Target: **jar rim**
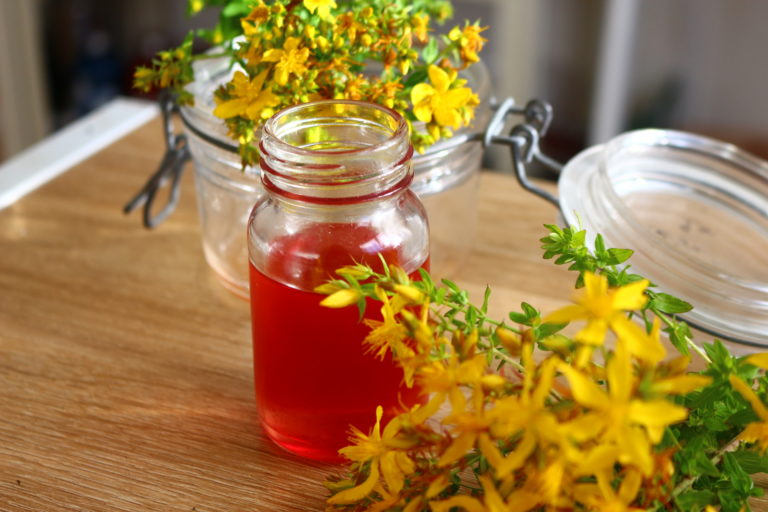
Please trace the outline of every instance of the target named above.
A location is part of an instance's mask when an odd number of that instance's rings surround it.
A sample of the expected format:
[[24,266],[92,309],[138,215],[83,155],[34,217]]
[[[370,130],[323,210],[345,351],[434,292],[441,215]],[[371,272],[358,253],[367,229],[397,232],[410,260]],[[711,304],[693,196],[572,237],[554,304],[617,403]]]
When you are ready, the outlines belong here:
[[[289,106],[277,112],[264,123],[262,130],[262,137],[270,137],[270,144],[274,144],[286,151],[293,153],[307,155],[345,156],[356,155],[363,155],[374,151],[385,150],[396,145],[402,138],[408,134],[408,126],[403,117],[394,110],[374,103],[352,100],[319,100],[311,102]],[[308,149],[288,143],[283,138],[278,132],[277,127],[282,118],[291,115],[326,108],[333,108],[340,105],[368,109],[380,112],[392,118],[396,126],[391,132],[388,138],[370,146],[340,150]],[[345,116],[332,116],[342,118]]]

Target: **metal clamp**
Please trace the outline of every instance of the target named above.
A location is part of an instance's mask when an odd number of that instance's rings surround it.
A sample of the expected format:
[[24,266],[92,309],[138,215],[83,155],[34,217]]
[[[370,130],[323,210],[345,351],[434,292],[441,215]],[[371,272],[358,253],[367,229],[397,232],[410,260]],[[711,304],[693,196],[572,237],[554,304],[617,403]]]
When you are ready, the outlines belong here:
[[[174,133],[172,114],[178,111],[174,96],[168,89],[161,91],[159,102],[163,117],[166,151],[157,171],[153,174],[142,188],[123,208],[124,213],[128,214],[138,207],[143,206],[143,225],[147,228],[153,228],[160,224],[175,208],[179,198],[180,179],[185,167],[186,162],[191,158],[186,136]],[[156,214],[152,215],[152,209],[157,192],[165,185],[169,185],[167,202]]]
[[[527,167],[532,161],[536,161],[548,167],[558,173],[562,170],[562,165],[553,159],[542,153],[539,142],[549,128],[553,114],[551,105],[541,100],[531,100],[522,108],[516,107],[512,98],[508,98],[495,107],[495,112],[485,132],[483,140],[485,148],[494,143],[509,146],[516,177],[518,181],[523,188],[553,204],[559,209],[560,204],[557,198],[547,191],[533,184],[528,178]],[[507,134],[503,134],[508,118],[512,114],[524,115],[524,122],[513,126]]]

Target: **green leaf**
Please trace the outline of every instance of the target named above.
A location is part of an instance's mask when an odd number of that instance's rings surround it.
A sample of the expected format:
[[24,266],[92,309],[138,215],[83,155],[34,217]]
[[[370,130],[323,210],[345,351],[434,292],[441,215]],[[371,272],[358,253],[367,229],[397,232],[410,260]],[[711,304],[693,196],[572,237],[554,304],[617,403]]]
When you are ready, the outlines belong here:
[[431,38],[427,44],[422,51],[422,58],[426,64],[433,64],[439,55],[439,50],[436,38]]
[[522,324],[526,324],[528,322],[528,318],[525,314],[516,312],[510,312],[509,315],[510,320],[511,320],[516,323]]
[[234,2],[232,3],[228,3],[222,10],[222,14],[227,17],[231,17],[235,16],[240,17],[249,13],[249,9],[248,6],[241,3]]
[[604,241],[602,235],[597,234],[595,238],[595,255],[599,258],[603,258],[606,251]]
[[694,456],[690,467],[694,472],[714,477],[717,477],[721,474],[717,468],[704,452],[697,452]]
[[486,314],[488,310],[488,306],[491,293],[491,288],[488,286],[486,286],[483,302],[481,308],[481,313]]
[[581,230],[573,234],[572,239],[572,245],[575,247],[584,247],[585,242],[586,238],[586,230]]
[[611,248],[607,250],[608,255],[606,261],[608,265],[617,265],[622,263],[628,260],[632,256],[634,251],[630,249],[625,249]]
[[452,291],[456,293],[458,293],[462,290],[453,281],[446,279],[442,279],[441,281],[443,285],[444,285]]
[[402,86],[406,89],[410,88],[418,84],[426,81],[428,77],[428,73],[426,68],[418,68],[406,77]]
[[558,332],[564,328],[568,323],[561,324],[557,324],[545,323],[538,326],[534,329],[534,332],[536,339],[543,339],[548,337]]
[[768,456],[762,455],[756,452],[742,449],[731,453],[732,457],[736,460],[744,471],[749,474],[762,473],[768,473]]
[[668,314],[676,314],[688,312],[693,309],[693,306],[686,301],[665,293],[654,293],[654,294],[649,307]]
[[739,463],[737,458],[730,452],[725,452],[723,459],[723,475],[735,490],[742,495],[744,502],[751,494],[751,492],[755,485],[753,480]]
[[548,229],[549,231],[558,235],[561,237],[565,235],[564,234],[563,230],[558,226],[553,224],[544,224],[544,227]]
[[521,307],[523,311],[527,316],[529,319],[538,317],[539,316],[539,312],[532,306],[528,303],[526,302],[522,302]]
[[704,349],[711,360],[713,365],[719,366],[723,369],[729,369],[733,368],[733,357],[725,346],[718,340],[716,340],[711,344],[704,343]]
[[714,503],[716,496],[714,492],[707,490],[690,490],[677,497],[675,501],[679,510],[694,512],[697,512],[701,510],[707,505]]

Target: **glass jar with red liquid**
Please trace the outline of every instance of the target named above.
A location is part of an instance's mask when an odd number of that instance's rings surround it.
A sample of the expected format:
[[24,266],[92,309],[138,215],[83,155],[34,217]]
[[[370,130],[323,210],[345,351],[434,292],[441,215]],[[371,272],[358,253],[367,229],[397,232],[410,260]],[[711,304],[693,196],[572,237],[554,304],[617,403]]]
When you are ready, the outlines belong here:
[[[425,210],[416,195],[408,189],[413,176],[408,124],[394,111],[378,105],[356,101],[330,100],[294,106],[279,112],[264,124],[260,146],[262,181],[267,194],[254,207],[248,225],[248,237],[256,399],[262,425],[271,439],[287,450],[315,460],[339,461],[338,449],[346,445],[351,425],[368,432],[380,404],[389,417],[420,399],[418,390],[404,387],[402,371],[388,358],[382,361],[366,351],[363,341],[368,332],[356,308],[331,309],[319,306],[323,296],[312,290],[335,276],[336,268],[362,262],[382,271],[380,256],[411,274],[428,265],[429,236]],[[364,317],[380,319],[380,306],[371,302]]]

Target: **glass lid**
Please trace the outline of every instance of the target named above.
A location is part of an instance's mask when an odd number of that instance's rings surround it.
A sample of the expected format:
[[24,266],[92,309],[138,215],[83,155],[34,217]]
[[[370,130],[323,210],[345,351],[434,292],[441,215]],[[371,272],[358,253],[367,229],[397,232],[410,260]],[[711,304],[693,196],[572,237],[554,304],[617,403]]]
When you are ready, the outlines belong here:
[[720,338],[750,345],[768,346],[768,163],[728,144],[688,133],[666,130],[639,130],[621,135],[603,145],[593,147],[578,155],[566,165],[559,183],[561,208],[568,224],[583,226],[591,236],[601,232],[610,246],[634,249],[635,254],[630,261],[634,271],[647,277],[662,290],[691,302],[695,309],[684,317],[695,327]]

